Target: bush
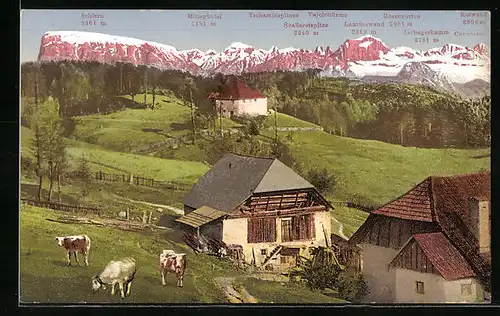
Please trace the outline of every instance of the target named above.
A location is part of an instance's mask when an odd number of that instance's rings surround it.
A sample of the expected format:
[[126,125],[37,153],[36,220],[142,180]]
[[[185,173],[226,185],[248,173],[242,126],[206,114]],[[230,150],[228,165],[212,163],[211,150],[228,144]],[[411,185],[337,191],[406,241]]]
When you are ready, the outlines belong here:
[[339,275],[340,271],[337,266],[331,265],[324,265],[322,266],[312,267],[308,267],[304,268],[303,275],[302,273],[301,278],[305,279],[310,289],[313,290],[317,289],[319,290],[323,290],[326,288],[335,289],[336,281]]
[[329,174],[328,170],[325,168],[322,170],[312,169],[308,172],[307,177],[309,181],[321,194],[327,194],[332,192],[335,188],[337,182],[336,178],[334,174]]
[[347,272],[341,272],[338,276],[335,286],[339,294],[340,298],[352,302],[359,302],[363,297],[369,293],[368,287],[361,274],[352,275]]
[[79,176],[82,181],[82,190],[81,192],[83,197],[87,196],[90,192],[90,188],[92,179],[92,173],[88,162],[85,156],[83,154],[80,159],[77,172],[78,172]]

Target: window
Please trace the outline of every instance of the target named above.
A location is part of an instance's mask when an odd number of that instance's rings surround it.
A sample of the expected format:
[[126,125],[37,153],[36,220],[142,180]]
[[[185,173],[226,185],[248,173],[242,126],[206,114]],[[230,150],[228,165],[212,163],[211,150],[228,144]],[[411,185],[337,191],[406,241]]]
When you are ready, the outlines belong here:
[[256,100],[258,99],[254,99],[254,102],[258,101]]
[[310,240],[314,238],[314,216],[311,214],[308,215],[296,216],[289,218],[283,218],[281,222],[281,238],[283,242],[286,242],[300,240]]
[[253,243],[276,242],[276,222],[275,218],[248,218],[248,224],[247,243]]
[[266,256],[267,254],[267,249],[261,249],[261,255],[262,255]]
[[420,281],[416,281],[416,292],[420,294],[424,294],[425,293],[424,288],[424,283]]
[[284,218],[283,220],[282,218],[281,224],[282,230],[281,228],[282,237],[282,241],[284,242],[288,242],[293,240],[292,237],[292,219],[290,218]]
[[471,295],[472,293],[472,288],[471,284],[461,284],[461,294],[464,295]]

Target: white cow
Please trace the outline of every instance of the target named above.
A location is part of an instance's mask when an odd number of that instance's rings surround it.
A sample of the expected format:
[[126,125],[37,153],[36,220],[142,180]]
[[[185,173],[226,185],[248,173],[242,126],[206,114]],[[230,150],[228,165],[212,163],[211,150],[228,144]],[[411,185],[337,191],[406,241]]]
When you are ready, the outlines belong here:
[[118,261],[110,261],[101,274],[95,275],[92,279],[92,287],[93,291],[96,291],[102,286],[105,291],[106,289],[106,285],[111,285],[111,295],[115,295],[115,285],[118,283],[121,294],[121,298],[125,297],[124,289],[126,286],[126,296],[130,295],[131,286],[136,272],[136,262],[134,258],[125,258]]

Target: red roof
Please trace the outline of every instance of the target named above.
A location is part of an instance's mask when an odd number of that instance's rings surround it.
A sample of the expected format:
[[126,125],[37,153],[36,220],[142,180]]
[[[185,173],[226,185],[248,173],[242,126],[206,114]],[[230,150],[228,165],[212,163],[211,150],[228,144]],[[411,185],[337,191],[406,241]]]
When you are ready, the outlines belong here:
[[236,78],[230,78],[225,84],[222,88],[222,92],[214,92],[209,95],[208,99],[227,100],[237,100],[248,99],[267,98],[262,93],[257,90],[252,89],[244,83]]
[[431,233],[417,234],[413,235],[413,238],[439,273],[447,280],[453,280],[470,277],[474,277],[476,275],[466,260],[460,253],[451,243],[441,231],[436,233]]
[[[481,200],[491,200],[491,171],[485,172],[444,177],[431,176],[401,196],[370,213],[379,215],[393,217],[409,220],[429,222],[436,222],[451,243],[467,261],[476,274],[481,283],[489,287],[490,283],[491,263],[491,256],[479,254],[478,248],[479,240],[471,230],[468,224],[469,213],[468,208],[468,198],[475,198]],[[371,214],[368,219],[354,234],[350,239],[354,242],[359,241],[371,228]],[[435,252],[442,252],[436,241],[436,245],[429,248],[436,247]],[[443,248],[442,257],[448,256],[446,248]]]
[[388,216],[411,220],[430,222],[439,221],[438,212],[453,212],[457,213],[465,220],[468,216],[468,199],[471,197],[478,197],[484,200],[490,200],[491,190],[491,175],[489,170],[488,172],[442,177],[433,176],[429,177],[401,196],[370,213]]
[[370,213],[406,219],[429,222],[433,222],[430,188],[430,178],[428,178],[401,196],[381,207]]
[[433,177],[433,189],[435,196],[435,206],[437,210],[456,213],[465,220],[467,220],[469,215],[468,206],[468,199],[472,197],[477,199],[490,201],[491,197],[491,174],[489,171],[482,173],[460,175],[451,177]]

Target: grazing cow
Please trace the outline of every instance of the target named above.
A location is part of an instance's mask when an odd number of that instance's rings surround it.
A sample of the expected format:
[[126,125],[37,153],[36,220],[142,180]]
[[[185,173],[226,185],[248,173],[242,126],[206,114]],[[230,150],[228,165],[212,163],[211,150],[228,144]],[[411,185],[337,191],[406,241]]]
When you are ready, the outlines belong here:
[[166,286],[165,280],[165,276],[170,272],[176,274],[177,278],[177,287],[183,287],[183,278],[186,267],[186,254],[183,253],[179,254],[176,253],[172,250],[164,250],[160,255],[160,269],[162,280],[162,284]]
[[124,289],[126,288],[126,295],[129,296],[130,294],[132,282],[134,278],[136,271],[136,262],[134,258],[125,258],[118,261],[110,261],[101,274],[95,275],[92,279],[92,287],[93,291],[96,291],[102,286],[105,291],[106,289],[106,285],[111,285],[111,295],[115,295],[115,285],[118,284],[120,290],[121,298],[125,297]]
[[73,252],[75,259],[76,263],[79,264],[77,257],[77,253],[80,252],[84,255],[85,259],[85,265],[87,266],[89,265],[88,261],[88,257],[89,253],[91,240],[87,235],[81,235],[77,236],[56,237],[59,246],[65,248],[68,253],[68,265],[71,265],[71,255]]

